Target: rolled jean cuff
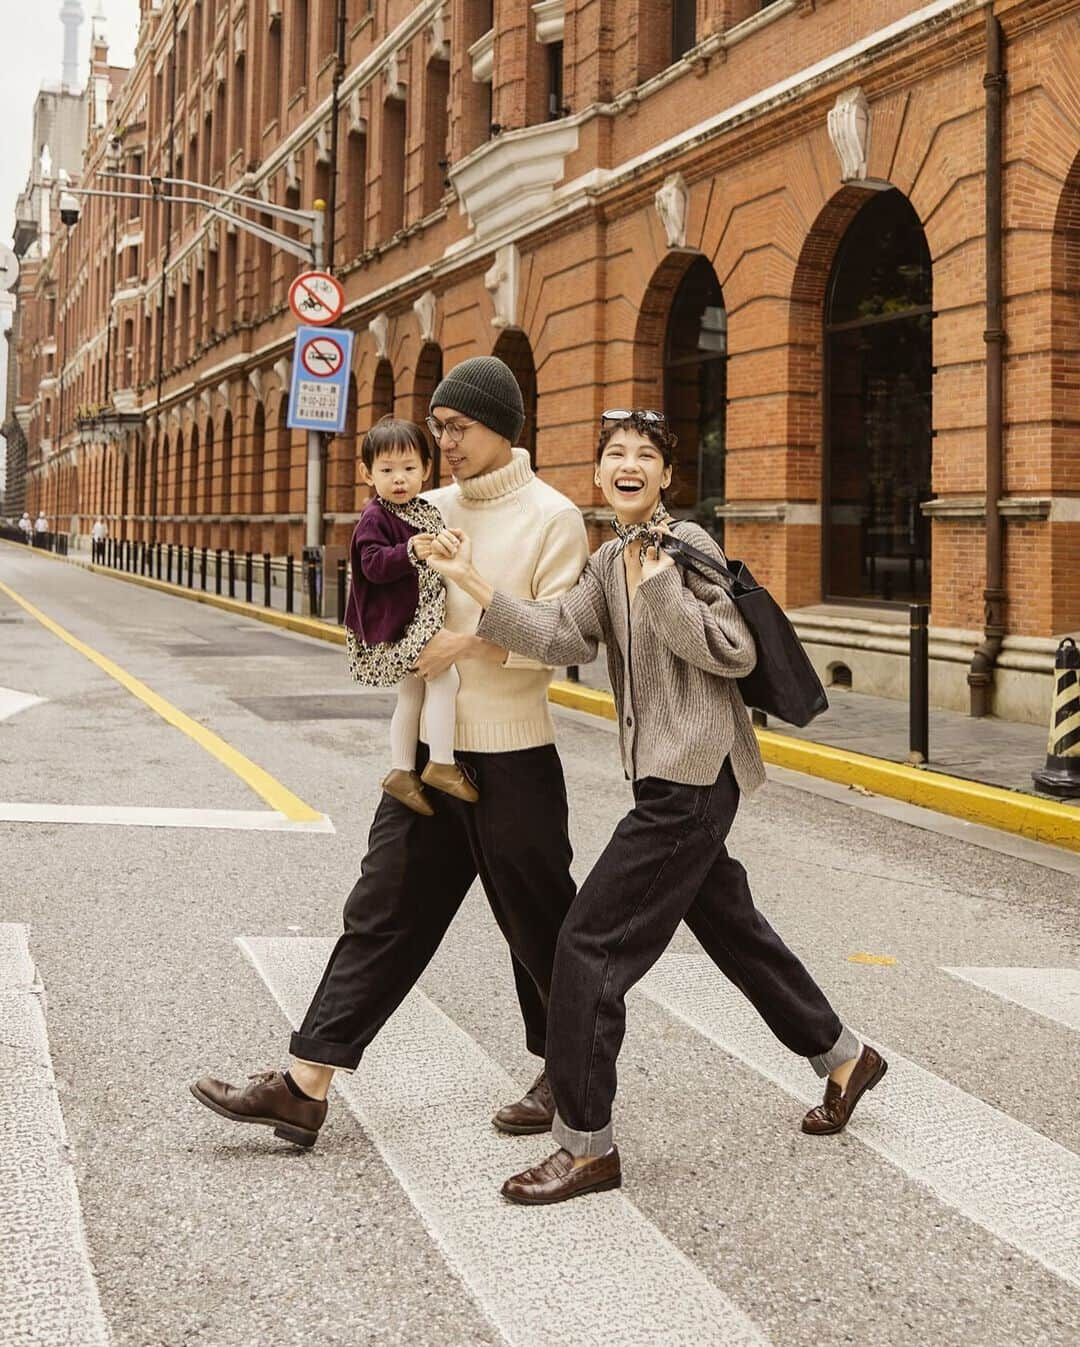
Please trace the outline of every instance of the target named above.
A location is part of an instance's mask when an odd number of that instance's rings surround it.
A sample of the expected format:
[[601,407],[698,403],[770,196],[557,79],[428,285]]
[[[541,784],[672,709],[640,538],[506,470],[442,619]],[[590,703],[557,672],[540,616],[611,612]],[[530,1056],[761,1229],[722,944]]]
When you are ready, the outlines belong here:
[[863,1049],[859,1039],[848,1027],[844,1026],[837,1041],[828,1052],[808,1058],[817,1076],[824,1078],[833,1070],[847,1061],[858,1057]]
[[613,1128],[611,1123],[601,1130],[592,1132],[578,1131],[567,1126],[556,1112],[551,1129],[554,1140],[576,1158],[593,1158],[605,1155],[613,1148]]

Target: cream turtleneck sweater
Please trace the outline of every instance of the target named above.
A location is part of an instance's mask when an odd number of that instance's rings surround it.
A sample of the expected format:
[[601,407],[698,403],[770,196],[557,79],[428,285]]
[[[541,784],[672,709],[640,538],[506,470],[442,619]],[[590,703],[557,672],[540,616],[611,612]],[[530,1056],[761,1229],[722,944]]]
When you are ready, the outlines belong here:
[[[440,510],[449,527],[462,529],[472,540],[474,564],[503,592],[520,598],[541,599],[557,597],[576,583],[588,559],[587,535],[580,511],[569,499],[539,479],[532,470],[527,452],[515,447],[511,463],[492,472],[423,494]],[[459,661],[460,688],[456,705],[456,748],[463,751],[506,752],[554,743],[555,736],[546,693],[553,670],[537,662],[511,653],[502,666],[471,658]],[[459,633],[475,634],[481,615],[480,607],[453,583],[448,584],[446,628]]]

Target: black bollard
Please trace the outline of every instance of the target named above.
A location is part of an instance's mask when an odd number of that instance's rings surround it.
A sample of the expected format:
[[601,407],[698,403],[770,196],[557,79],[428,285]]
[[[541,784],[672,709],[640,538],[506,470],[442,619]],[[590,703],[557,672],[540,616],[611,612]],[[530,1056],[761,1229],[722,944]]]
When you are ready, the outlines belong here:
[[293,613],[294,585],[294,560],[291,552],[286,559],[286,612]]
[[263,574],[264,606],[268,608],[271,607],[271,554],[267,552],[263,554]]
[[347,566],[345,558],[339,558],[337,562],[337,619],[338,625],[344,625],[346,608]]
[[909,612],[909,745],[908,761],[914,764],[924,764],[929,758],[929,663],[928,632],[929,610],[928,605],[910,605]]
[[253,582],[253,554],[249,551],[245,553],[245,600],[248,604],[252,604]]
[[219,595],[222,593],[222,548],[217,548],[215,554],[215,593]]
[[208,567],[208,547],[202,546],[201,553],[200,571],[201,577],[201,588],[204,593],[207,589]]
[[236,562],[234,549],[229,549],[227,554],[228,574],[228,596],[235,599]]

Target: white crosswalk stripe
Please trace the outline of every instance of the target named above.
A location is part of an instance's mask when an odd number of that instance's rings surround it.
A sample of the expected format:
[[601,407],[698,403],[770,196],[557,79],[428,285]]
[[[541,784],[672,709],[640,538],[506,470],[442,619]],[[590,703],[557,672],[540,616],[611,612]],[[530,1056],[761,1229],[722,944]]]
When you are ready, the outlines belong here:
[[[882,1045],[890,1069],[878,1092],[865,1094],[850,1132],[910,1176],[927,1185],[937,1198],[1073,1285],[1080,1285],[1080,1156]],[[669,953],[646,978],[643,988],[657,1003],[806,1105],[820,1101],[820,1084],[808,1066],[778,1043],[747,1001],[702,956]]]
[[334,833],[334,827],[329,817],[294,822],[277,810],[217,810],[211,809],[97,805],[73,805],[20,802],[0,802],[0,822],[122,826],[170,828]]
[[[703,1347],[749,1347],[769,1339],[619,1192],[541,1210],[524,1211],[498,1199],[498,1187],[508,1174],[538,1159],[537,1138],[503,1138],[484,1123],[495,1107],[518,1091],[510,1077],[466,1034],[419,991],[413,991],[365,1056],[362,1073],[337,1077],[339,1088],[420,1214],[443,1255],[511,1347],[592,1347],[601,1342],[611,1347]],[[334,942],[321,939],[246,939],[239,942],[293,1024],[300,1020]]]
[[98,1297],[84,1236],[80,1206],[50,1056],[41,998],[22,925],[0,924],[0,1137],[4,1138],[0,1158],[0,1338],[6,1347],[76,1344],[80,1347],[106,1347],[110,1340]]
[[1067,968],[980,967],[945,967],[942,971],[1056,1022],[1069,1029],[1080,1031],[1080,969]]

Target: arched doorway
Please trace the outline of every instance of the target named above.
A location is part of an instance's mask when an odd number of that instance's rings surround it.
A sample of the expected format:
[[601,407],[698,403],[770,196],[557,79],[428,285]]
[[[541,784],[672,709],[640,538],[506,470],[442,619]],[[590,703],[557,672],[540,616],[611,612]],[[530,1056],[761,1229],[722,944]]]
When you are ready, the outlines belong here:
[[[443,377],[443,357],[441,347],[429,341],[423,346],[417,361],[413,393],[412,420],[422,428],[429,413],[431,397]],[[436,441],[433,445],[433,464],[430,482],[432,486],[439,486],[441,477],[441,446]]]
[[677,467],[668,501],[675,514],[693,517],[712,532],[722,536],[722,525],[714,511],[725,499],[727,320],[721,287],[711,263],[699,255],[686,270],[673,297],[665,334],[663,409],[678,440]]
[[538,397],[537,373],[529,339],[521,329],[507,329],[500,336],[492,353],[503,360],[514,374],[521,389],[525,412],[525,423],[518,440],[518,446],[527,450],[534,469],[537,463]]
[[920,219],[902,192],[891,190],[871,197],[852,219],[840,243],[827,287],[825,313],[824,590],[826,598],[844,601],[887,602],[925,601],[930,593],[930,528],[919,507],[931,497],[932,265]]

